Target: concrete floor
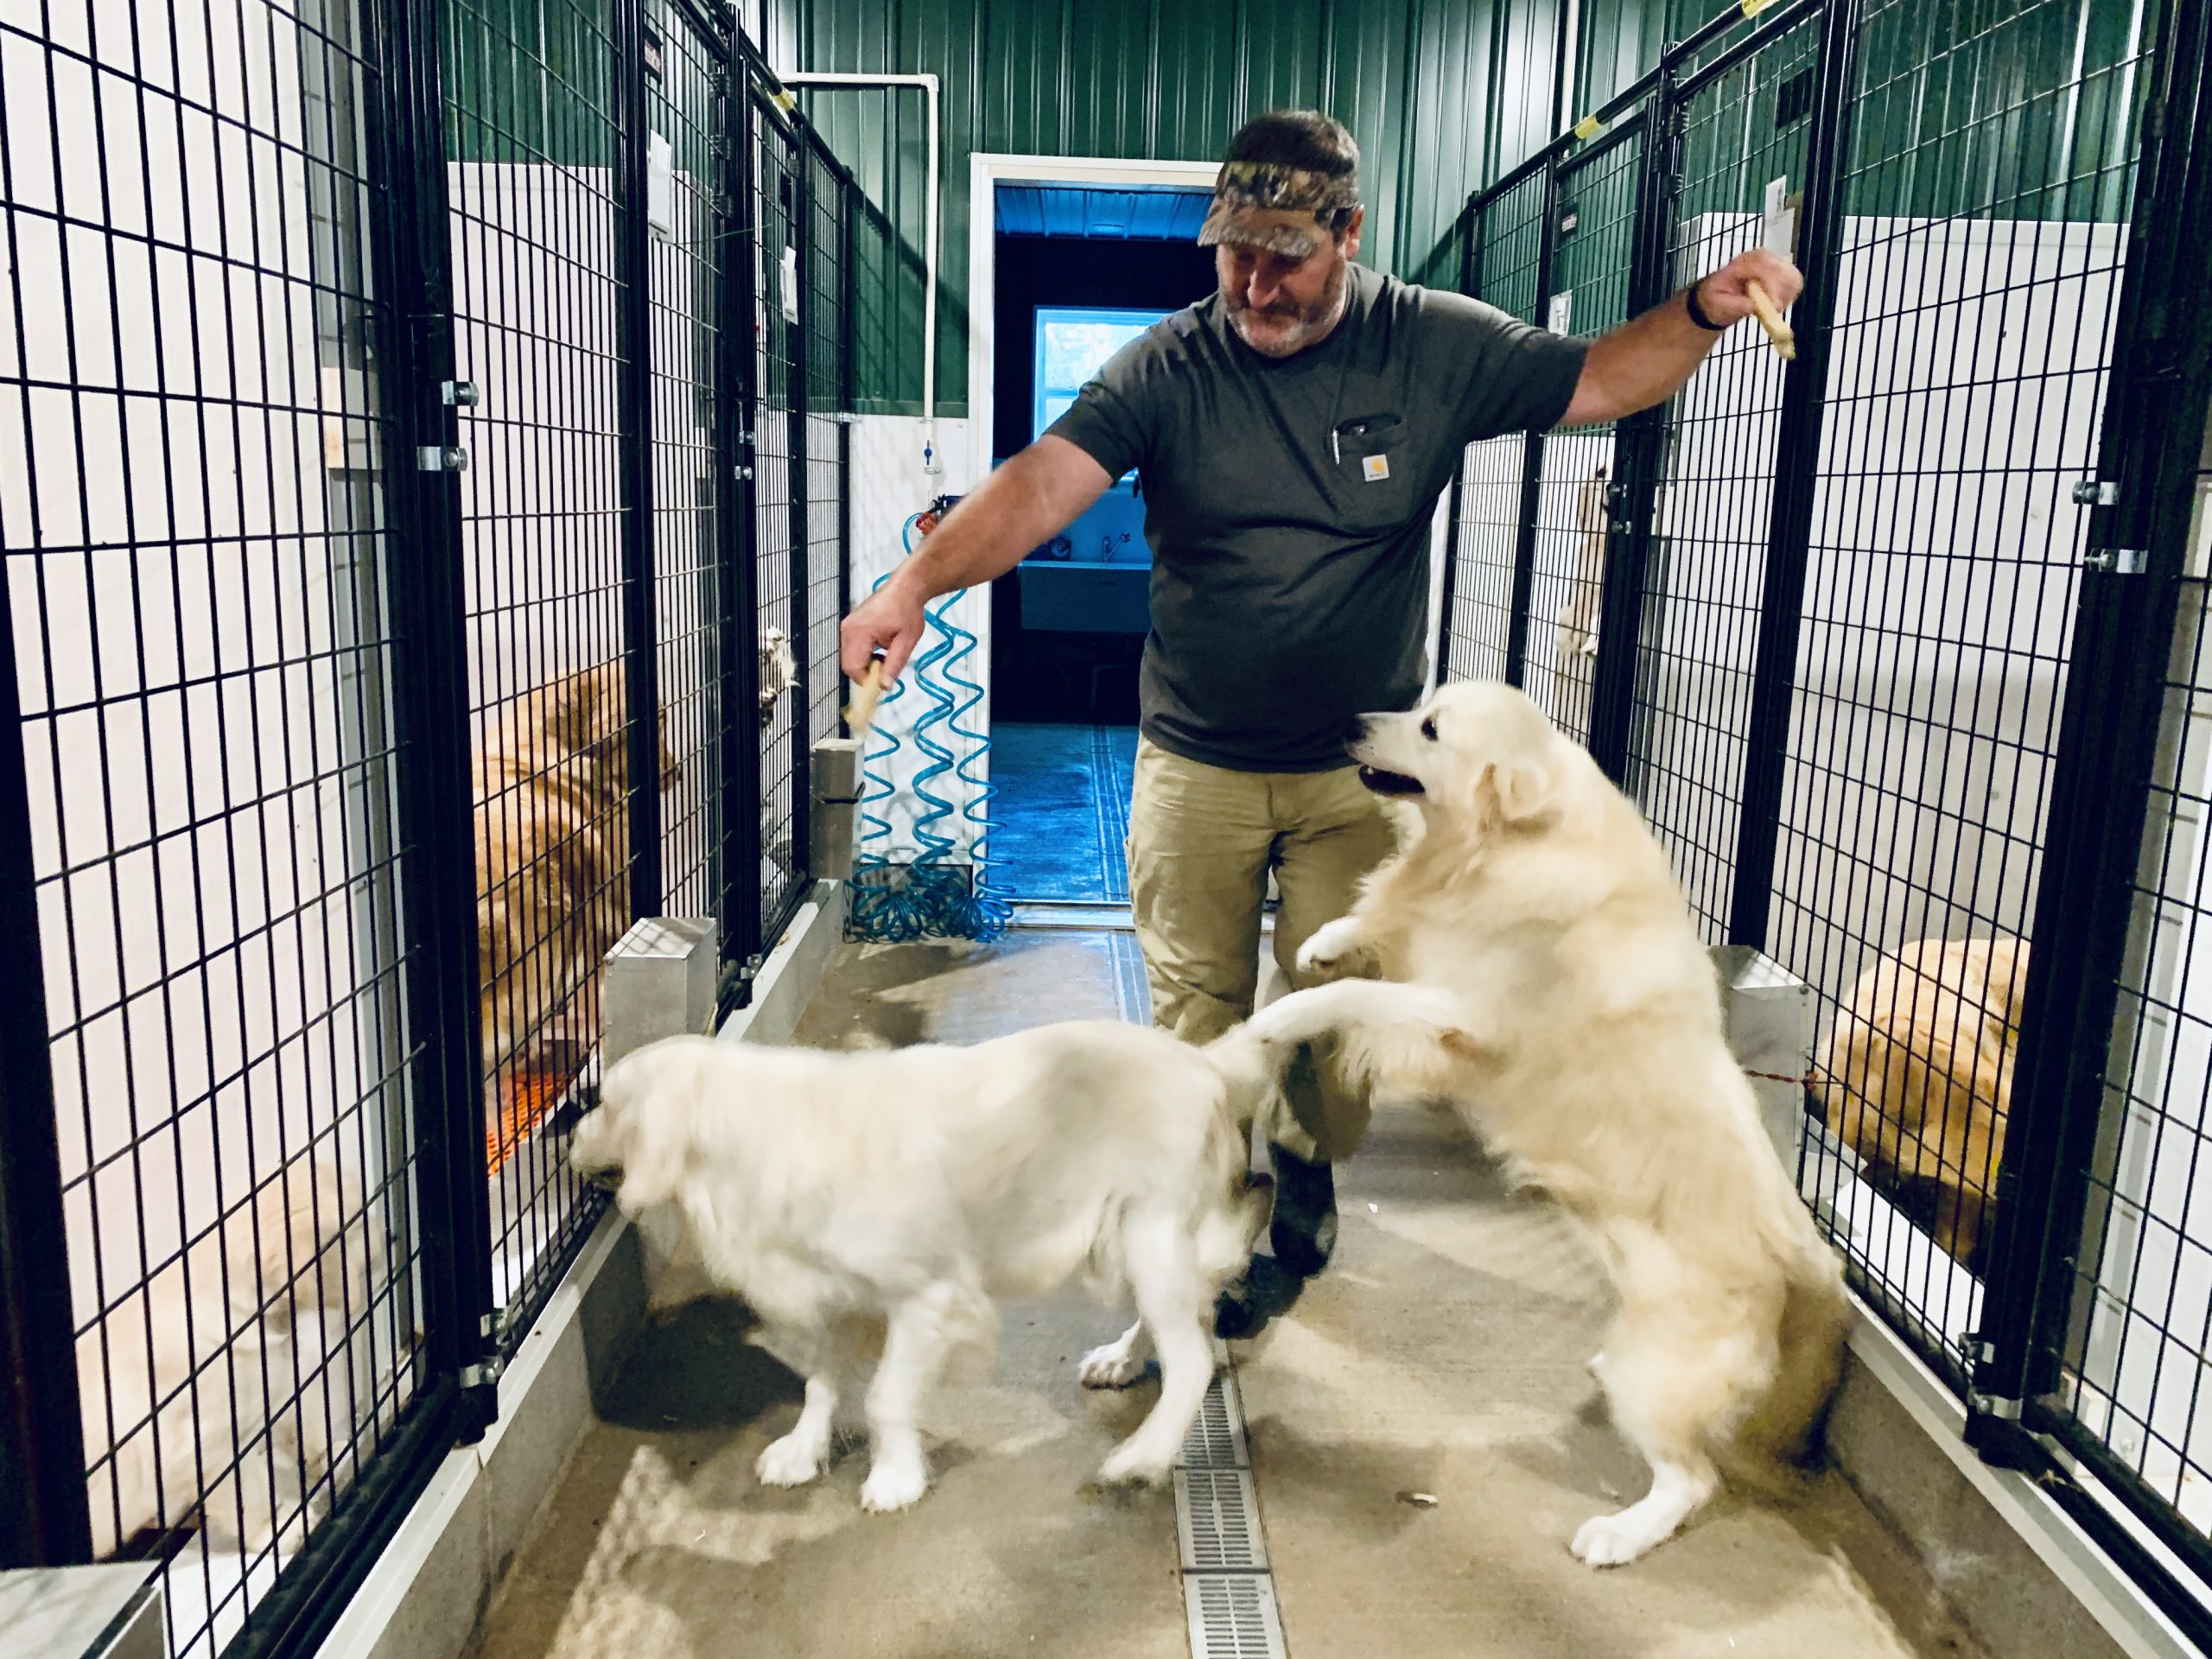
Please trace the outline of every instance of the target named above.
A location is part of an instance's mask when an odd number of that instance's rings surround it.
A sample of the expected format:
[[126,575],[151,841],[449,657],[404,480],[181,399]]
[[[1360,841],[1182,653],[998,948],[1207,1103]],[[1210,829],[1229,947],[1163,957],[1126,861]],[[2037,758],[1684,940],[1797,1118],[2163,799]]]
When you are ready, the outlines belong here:
[[[1600,1279],[1580,1243],[1542,1202],[1508,1196],[1455,1123],[1430,1113],[1386,1112],[1340,1178],[1343,1229],[1336,1263],[1283,1321],[1236,1353],[1266,1540],[1291,1655],[1597,1659],[1722,1655],[1800,1659],[1977,1653],[1936,1606],[1926,1579],[1837,1476],[1810,1481],[1785,1507],[1729,1497],[1688,1534],[1632,1567],[1597,1574],[1572,1560],[1565,1544],[1582,1518],[1641,1491],[1644,1471],[1604,1422],[1584,1370],[1606,1310]],[[914,1510],[883,1518],[857,1510],[864,1459],[849,1447],[822,1484],[789,1492],[759,1488],[751,1462],[797,1415],[797,1379],[747,1340],[744,1310],[725,1301],[696,1303],[649,1325],[485,1621],[481,1659],[709,1659],[712,1656],[1091,1655],[1173,1659],[1188,1653],[1172,1500],[1165,1493],[1101,1498],[1081,1492],[1090,1471],[1147,1407],[1150,1390],[1088,1395],[1073,1379],[1075,1357],[1118,1329],[1116,1317],[1074,1294],[1007,1310],[1000,1352],[945,1382],[928,1414],[935,1485]],[[893,1040],[973,1040],[1052,1018],[1141,1016],[1127,935],[1027,932],[994,947],[848,947],[800,1027],[799,1041],[837,1046],[861,1030]]]

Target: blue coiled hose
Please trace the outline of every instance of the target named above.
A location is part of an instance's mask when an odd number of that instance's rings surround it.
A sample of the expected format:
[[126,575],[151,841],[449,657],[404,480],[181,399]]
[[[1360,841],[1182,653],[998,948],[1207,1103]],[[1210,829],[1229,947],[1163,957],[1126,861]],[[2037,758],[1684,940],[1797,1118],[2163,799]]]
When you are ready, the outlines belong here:
[[[912,780],[912,792],[923,807],[914,823],[916,854],[910,865],[892,861],[892,825],[881,805],[893,796],[888,761],[904,747],[879,721],[870,730],[871,747],[863,753],[861,843],[849,890],[848,937],[871,942],[899,943],[925,938],[997,938],[1012,916],[1009,905],[989,892],[988,879],[988,802],[994,791],[977,771],[989,748],[988,735],[963,722],[983,698],[981,684],[958,672],[958,666],[977,646],[976,636],[950,621],[949,613],[961,595],[955,592],[924,612],[932,641],[910,664],[913,684],[930,704],[912,727],[912,742],[927,761]],[[972,834],[969,872],[966,875],[944,861],[957,843],[944,830],[954,804],[931,787],[949,774],[969,790],[969,799],[958,816]],[[912,554],[918,513],[907,520],[901,536]],[[880,705],[886,709],[906,695],[904,678]]]

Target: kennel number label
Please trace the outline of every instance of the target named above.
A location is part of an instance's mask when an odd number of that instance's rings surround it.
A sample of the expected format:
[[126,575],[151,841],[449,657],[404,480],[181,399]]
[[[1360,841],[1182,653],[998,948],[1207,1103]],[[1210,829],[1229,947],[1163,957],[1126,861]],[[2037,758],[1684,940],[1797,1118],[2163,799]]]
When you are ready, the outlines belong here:
[[1572,296],[1571,290],[1551,296],[1548,305],[1548,327],[1549,332],[1564,336],[1569,332]]
[[1794,246],[1795,216],[1789,204],[1789,181],[1786,175],[1768,182],[1764,189],[1762,218],[1762,247],[1784,258],[1792,257]]
[[1368,481],[1385,481],[1389,476],[1389,467],[1387,454],[1373,454],[1363,458],[1362,463],[1363,477]]

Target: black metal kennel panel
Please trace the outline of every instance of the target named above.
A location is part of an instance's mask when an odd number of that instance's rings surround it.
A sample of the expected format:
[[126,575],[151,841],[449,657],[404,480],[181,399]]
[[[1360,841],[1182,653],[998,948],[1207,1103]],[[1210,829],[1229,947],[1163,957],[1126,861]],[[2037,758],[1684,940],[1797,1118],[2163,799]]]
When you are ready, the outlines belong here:
[[2098,470],[2126,264],[2150,39],[2090,0],[2040,0],[1985,19],[1887,0],[1868,0],[1852,44],[1857,64],[1845,83],[1822,422],[1817,448],[1791,464],[1810,478],[1805,550],[1765,921],[1767,949],[1815,988],[1821,1033],[1810,1086],[1825,1129],[1808,1154],[1808,1185],[1863,1291],[1955,1377],[1963,1376],[1967,1334],[1980,1329],[2005,1117],[2031,1020],[2031,952],[2073,948],[2044,925],[2037,899],[2089,519],[2075,491]]
[[647,296],[633,212],[632,54],[618,52],[614,15],[598,6],[486,3],[445,8],[443,44],[456,372],[464,386],[461,557],[466,580],[481,1034],[494,1301],[505,1340],[516,1341],[597,1213],[600,1197],[569,1175],[549,1126],[584,1078],[599,1038],[601,965],[632,918],[629,578],[637,559],[643,429],[651,411],[638,397]]
[[[596,1081],[601,963],[635,916],[710,915],[721,925],[726,1007],[804,888],[805,739],[835,715],[834,630],[844,596],[851,177],[763,99],[769,80],[725,12],[670,0],[596,8],[550,0],[320,2],[304,8],[113,9],[0,17],[0,217],[8,240],[0,404],[0,918],[24,969],[0,1025],[0,1566],[157,1557],[175,1652],[200,1659],[312,1645],[447,1448],[490,1420],[499,1373],[602,1205],[568,1173],[557,1135]],[[764,711],[764,662],[810,666]]]
[[[2067,111],[2078,140],[2050,193],[2073,224],[2118,228],[2126,251],[2113,317],[2102,426],[2076,495],[2083,531],[2066,540],[2078,563],[2078,590],[2034,906],[2034,940],[2014,1091],[2005,1121],[1986,1306],[1976,1342],[1974,1440],[1994,1459],[2038,1467],[2051,1445],[2125,1504],[2196,1575],[2194,1596],[2176,1591],[2153,1564],[2142,1575],[2194,1640],[2212,1642],[2212,1445],[2204,1384],[2212,1353],[2212,1233],[2199,1174],[2206,1131],[2206,1001],[2194,946],[2204,912],[2204,601],[2207,409],[2212,403],[2212,326],[2194,294],[2212,257],[2212,187],[2202,151],[2212,79],[2212,19],[2193,6],[2133,26],[2094,30]],[[2049,61],[2059,18],[2015,45]],[[2102,231],[2082,264],[2098,282]]]
[[280,1642],[453,1433],[457,1346],[443,1147],[454,1136],[438,995],[447,964],[423,930],[442,851],[412,789],[428,732],[423,550],[404,530],[416,508],[410,284],[398,259],[421,137],[401,91],[417,65],[398,6],[225,7],[13,10],[0,23],[0,210],[9,247],[0,365],[0,894],[14,965],[0,1022],[0,1566],[157,1558],[173,1653],[199,1656]]

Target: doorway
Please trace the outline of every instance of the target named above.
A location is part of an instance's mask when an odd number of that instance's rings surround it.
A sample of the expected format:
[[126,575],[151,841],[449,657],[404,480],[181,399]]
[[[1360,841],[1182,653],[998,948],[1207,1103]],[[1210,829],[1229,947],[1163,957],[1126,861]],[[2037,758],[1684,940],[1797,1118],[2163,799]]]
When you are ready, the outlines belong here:
[[[991,602],[992,880],[997,890],[1027,904],[1126,905],[1129,898],[1124,848],[1136,738],[1139,666],[1147,631],[1150,568],[1141,481],[1134,474],[1117,480],[1090,510],[994,584]],[[1212,257],[1196,244],[1216,169],[1207,163],[1115,162],[977,156],[971,213],[972,314],[970,359],[971,439],[976,477],[1032,442],[1070,404],[1099,365],[1155,322],[1213,290]]]

